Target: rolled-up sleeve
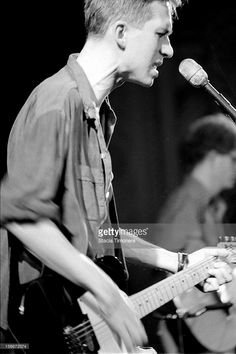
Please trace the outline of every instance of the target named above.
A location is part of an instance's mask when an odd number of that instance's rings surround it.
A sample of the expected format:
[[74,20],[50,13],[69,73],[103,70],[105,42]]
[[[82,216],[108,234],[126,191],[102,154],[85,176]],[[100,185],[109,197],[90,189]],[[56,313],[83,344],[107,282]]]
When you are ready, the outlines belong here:
[[30,110],[28,115],[24,115],[24,119],[18,119],[14,125],[9,139],[8,152],[8,171],[2,182],[1,189],[1,225],[14,221],[22,222],[25,221],[36,221],[42,218],[49,218],[55,221],[59,220],[60,209],[58,205],[58,192],[63,174],[65,159],[68,143],[68,124],[62,110],[53,110],[44,113],[39,116],[30,116]]

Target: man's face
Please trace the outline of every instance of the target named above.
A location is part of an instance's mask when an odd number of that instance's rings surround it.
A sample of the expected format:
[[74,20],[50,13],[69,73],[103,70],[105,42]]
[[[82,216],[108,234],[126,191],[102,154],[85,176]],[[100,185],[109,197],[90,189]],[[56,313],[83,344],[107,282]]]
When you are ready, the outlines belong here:
[[152,15],[150,19],[140,28],[129,26],[126,39],[126,46],[123,58],[123,73],[125,76],[125,80],[137,83],[148,87],[152,85],[154,80],[158,75],[157,67],[163,63],[163,58],[171,57],[173,54],[173,50],[170,44],[169,37],[172,31],[172,19],[170,6],[168,2],[153,1],[150,5],[150,10]]
[[236,150],[233,150],[227,154],[218,154],[218,173],[217,171],[219,185],[221,186],[221,190],[227,189],[231,189],[234,185],[236,181]]

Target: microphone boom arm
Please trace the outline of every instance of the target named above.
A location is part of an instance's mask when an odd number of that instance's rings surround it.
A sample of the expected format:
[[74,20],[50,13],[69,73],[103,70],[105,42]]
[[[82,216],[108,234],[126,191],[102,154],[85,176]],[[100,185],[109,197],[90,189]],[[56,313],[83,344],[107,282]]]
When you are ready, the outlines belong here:
[[232,120],[236,123],[236,110],[227,99],[212,86],[209,81],[208,81],[206,85],[203,86],[206,91],[213,96],[217,104],[218,104],[224,108],[226,113],[227,113],[231,116]]

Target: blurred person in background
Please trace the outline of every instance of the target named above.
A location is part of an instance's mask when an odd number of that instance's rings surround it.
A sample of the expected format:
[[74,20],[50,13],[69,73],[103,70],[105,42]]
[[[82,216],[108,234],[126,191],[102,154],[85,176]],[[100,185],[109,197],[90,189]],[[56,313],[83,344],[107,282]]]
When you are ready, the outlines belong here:
[[[216,113],[199,119],[192,123],[180,144],[180,159],[184,172],[184,178],[182,184],[170,195],[159,214],[158,222],[161,230],[156,239],[159,245],[175,252],[192,252],[206,246],[217,246],[219,236],[228,235],[228,231],[236,237],[234,225],[224,225],[224,218],[227,208],[227,202],[221,195],[223,191],[230,190],[235,186],[236,176],[236,126],[230,118],[220,113]],[[220,310],[222,305],[236,301],[235,297],[236,289],[234,280],[229,287],[222,286],[220,291],[210,294],[205,294],[194,288],[174,300],[174,307],[168,308],[171,312],[177,309],[177,313],[184,315],[190,314],[194,316],[186,320],[182,325],[182,333],[179,333],[174,321],[163,322],[161,332],[166,338],[165,348],[166,352],[178,352],[180,343],[182,339],[186,353],[235,352],[236,343],[235,338],[236,329],[235,310],[232,306],[229,314],[234,314],[229,322],[227,310]],[[198,317],[194,317],[210,304],[220,308],[214,311],[208,311]]]

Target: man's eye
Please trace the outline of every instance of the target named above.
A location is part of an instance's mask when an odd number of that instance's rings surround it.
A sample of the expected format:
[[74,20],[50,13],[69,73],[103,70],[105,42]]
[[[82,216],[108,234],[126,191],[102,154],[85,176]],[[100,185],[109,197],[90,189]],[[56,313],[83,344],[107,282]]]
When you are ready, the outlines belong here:
[[167,34],[163,32],[157,32],[156,34],[161,38],[165,36]]

